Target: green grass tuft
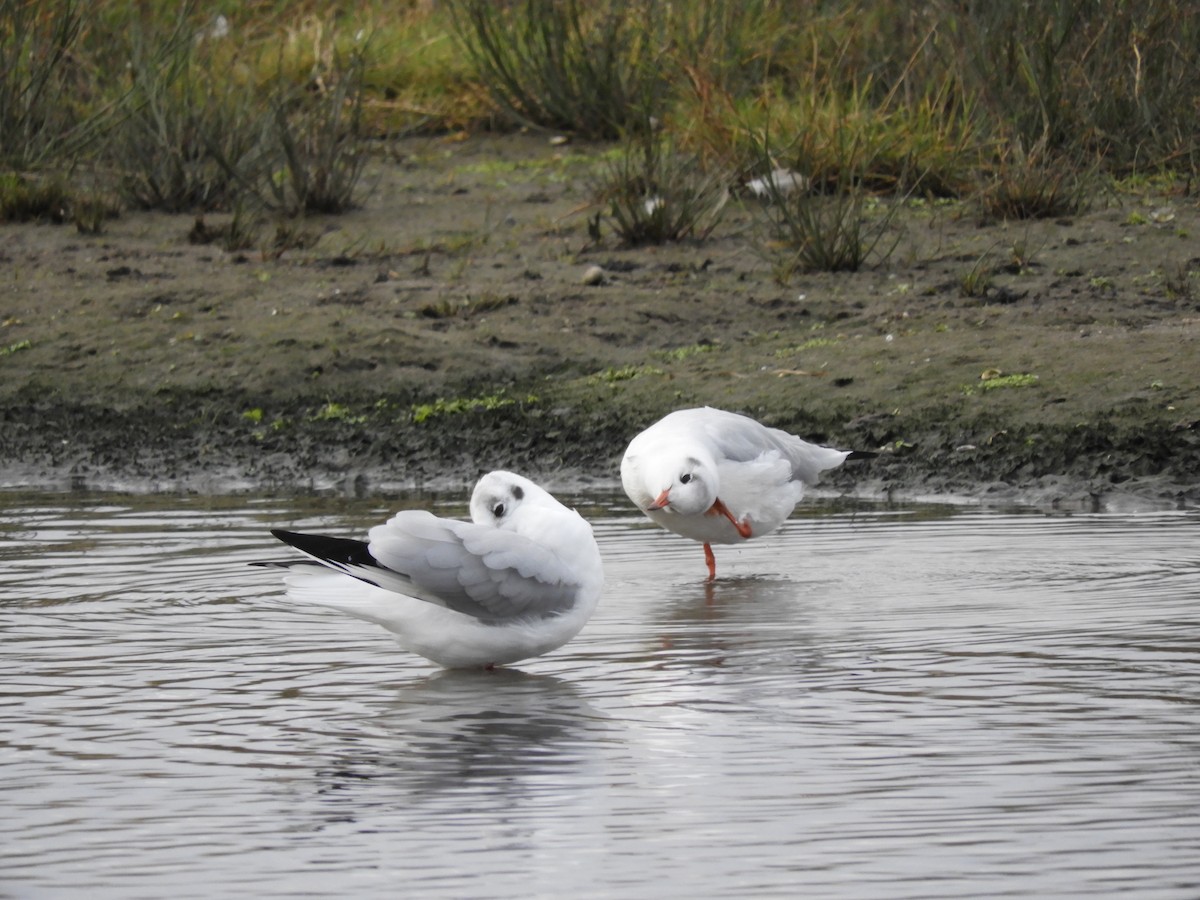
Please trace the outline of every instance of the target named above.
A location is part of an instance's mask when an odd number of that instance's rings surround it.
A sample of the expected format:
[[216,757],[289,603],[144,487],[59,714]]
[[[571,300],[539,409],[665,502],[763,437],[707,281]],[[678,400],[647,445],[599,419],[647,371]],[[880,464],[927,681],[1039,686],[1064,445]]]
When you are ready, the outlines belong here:
[[411,412],[413,422],[418,424],[436,416],[455,415],[471,412],[490,411],[514,405],[519,402],[528,405],[535,405],[539,401],[535,395],[529,395],[520,400],[497,393],[478,397],[445,399],[440,397],[432,403],[413,405]]

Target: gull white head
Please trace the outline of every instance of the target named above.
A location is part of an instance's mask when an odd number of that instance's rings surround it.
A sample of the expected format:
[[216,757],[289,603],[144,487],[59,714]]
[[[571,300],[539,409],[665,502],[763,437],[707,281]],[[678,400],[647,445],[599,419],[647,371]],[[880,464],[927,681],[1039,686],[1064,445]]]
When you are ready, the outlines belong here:
[[645,486],[651,500],[646,510],[662,510],[686,516],[701,515],[711,509],[718,496],[718,479],[715,465],[696,456],[689,455],[669,458],[663,462],[657,462],[646,471]]
[[531,481],[514,473],[503,471],[493,471],[482,477],[474,489],[470,504],[471,517],[475,523],[492,525],[498,528],[512,528],[522,508],[530,504],[536,505],[544,491]]

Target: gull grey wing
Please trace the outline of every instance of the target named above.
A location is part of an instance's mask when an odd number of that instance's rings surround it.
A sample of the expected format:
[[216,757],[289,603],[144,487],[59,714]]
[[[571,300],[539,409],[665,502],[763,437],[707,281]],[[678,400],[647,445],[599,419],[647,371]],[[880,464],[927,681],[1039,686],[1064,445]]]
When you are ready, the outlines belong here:
[[369,549],[373,558],[389,569],[404,572],[415,586],[442,599],[446,606],[487,621],[501,621],[523,616],[542,617],[559,614],[574,605],[579,583],[554,552],[516,533],[482,525],[437,517],[426,511],[413,510],[400,512],[385,524],[374,527],[369,534]]
[[703,411],[708,414],[697,422],[697,427],[724,457],[734,462],[746,462],[756,459],[766,451],[775,450],[787,457],[791,436],[777,429],[771,429],[748,417],[725,411],[708,408]]
[[752,419],[736,414],[713,410],[723,415],[713,418],[704,426],[708,436],[726,458],[736,462],[749,462],[758,458],[765,452],[776,451],[792,466],[793,477],[810,484],[817,484],[821,472],[838,466],[847,458],[847,452],[825,447],[808,442],[783,430],[766,426]]

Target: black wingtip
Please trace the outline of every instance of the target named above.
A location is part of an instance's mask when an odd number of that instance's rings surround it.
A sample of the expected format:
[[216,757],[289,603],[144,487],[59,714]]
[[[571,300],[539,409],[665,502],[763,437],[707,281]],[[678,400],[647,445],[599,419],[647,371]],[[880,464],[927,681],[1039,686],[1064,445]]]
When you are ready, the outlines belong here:
[[302,552],[318,559],[345,565],[355,565],[378,566],[377,562],[370,554],[367,543],[358,540],[295,532],[279,529],[271,529],[271,535]]
[[873,451],[869,451],[853,450],[855,451],[850,451],[846,458],[846,461],[871,459],[878,457],[878,453]]

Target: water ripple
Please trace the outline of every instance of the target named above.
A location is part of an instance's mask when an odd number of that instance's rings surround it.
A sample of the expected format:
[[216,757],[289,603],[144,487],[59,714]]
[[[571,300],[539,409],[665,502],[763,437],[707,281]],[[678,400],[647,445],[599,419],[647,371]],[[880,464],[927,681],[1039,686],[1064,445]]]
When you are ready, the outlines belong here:
[[278,574],[246,563],[286,553],[266,533],[274,525],[358,533],[390,511],[377,501],[342,501],[332,514],[319,500],[81,497],[0,494],[0,738],[7,814],[0,825],[0,882],[16,896],[175,897],[328,895],[391,896],[400,888],[431,898],[605,896],[1037,897],[1122,894],[1187,899],[1200,892],[1200,781],[1200,578],[1196,513],[1054,517],[931,507],[811,506],[776,535],[718,551],[719,582],[708,585],[699,546],[651,527],[610,498],[578,498],[595,522],[609,580],[596,617],[573,643],[516,671],[438,673],[371,625],[282,603]]

